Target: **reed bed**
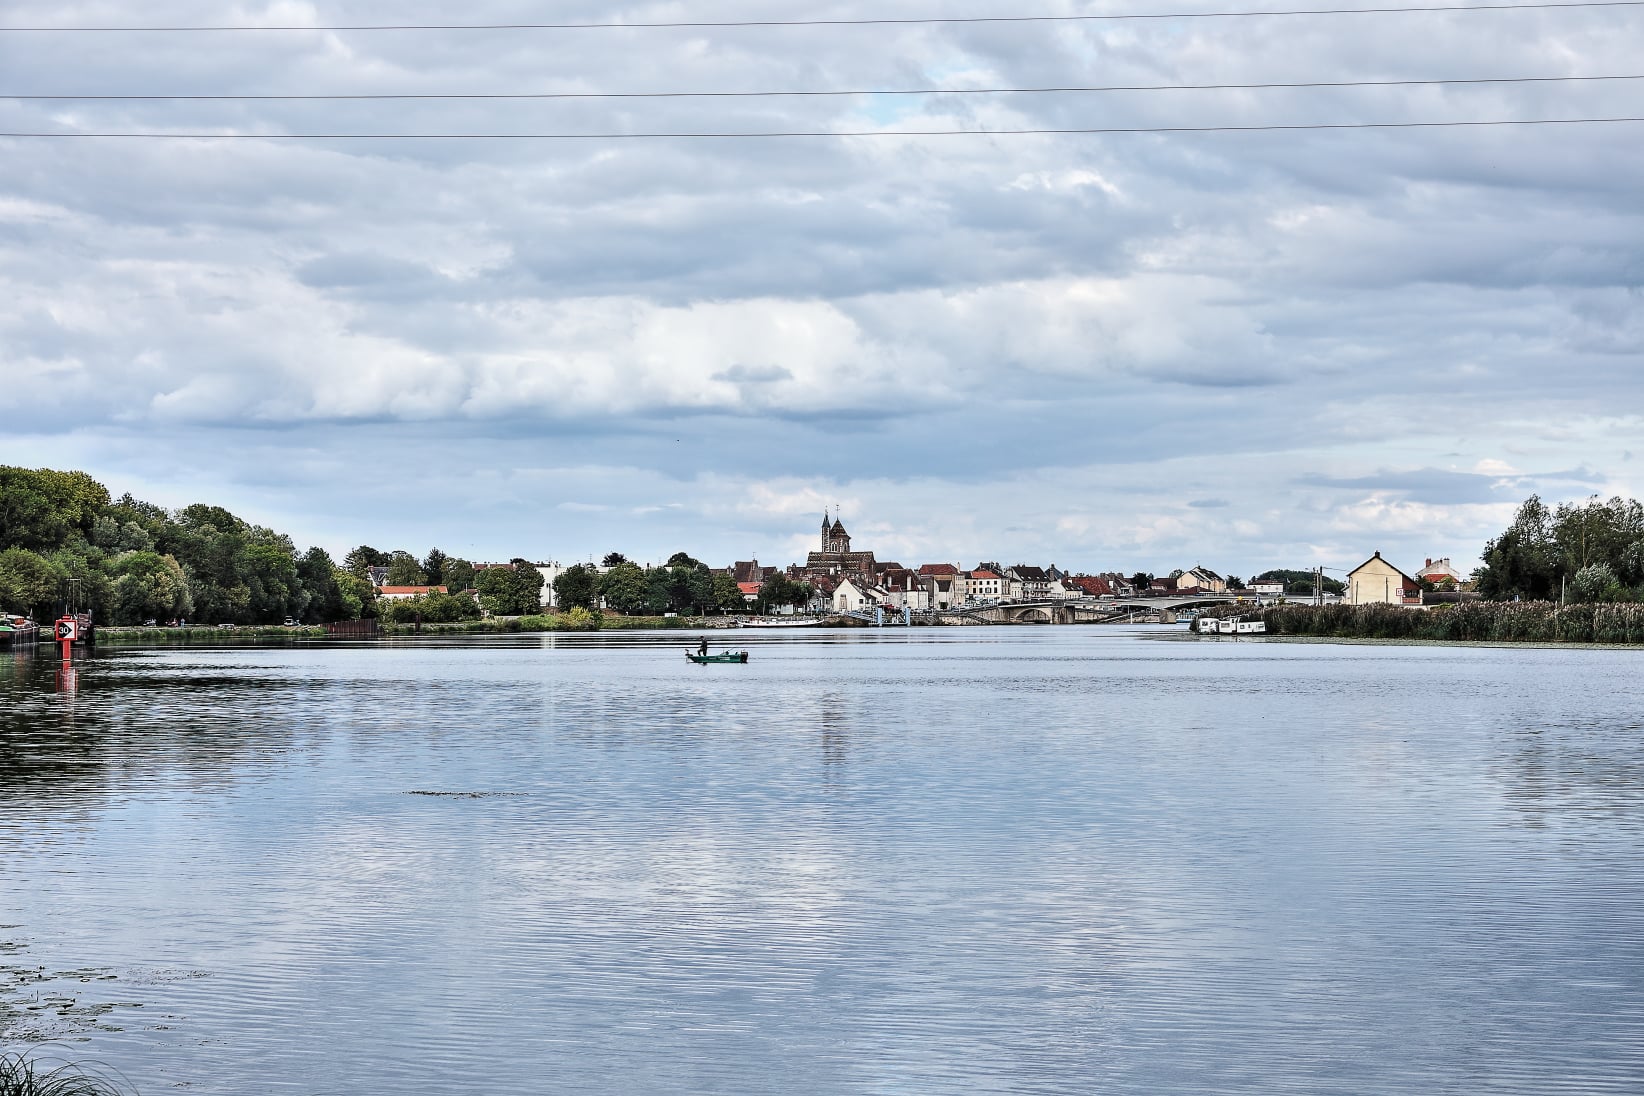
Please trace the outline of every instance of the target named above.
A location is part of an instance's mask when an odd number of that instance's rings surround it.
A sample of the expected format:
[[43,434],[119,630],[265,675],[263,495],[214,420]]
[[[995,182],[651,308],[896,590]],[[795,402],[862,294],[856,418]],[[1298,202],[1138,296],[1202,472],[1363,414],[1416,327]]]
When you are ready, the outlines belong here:
[[1423,610],[1381,604],[1312,606],[1291,604],[1269,607],[1256,614],[1231,607],[1219,608],[1211,616],[1256,615],[1265,622],[1268,635],[1449,641],[1609,644],[1644,644],[1644,603],[1561,604],[1553,602],[1480,602],[1434,605]]
[[123,1096],[128,1090],[111,1079],[73,1064],[50,1064],[15,1053],[0,1054],[0,1096]]

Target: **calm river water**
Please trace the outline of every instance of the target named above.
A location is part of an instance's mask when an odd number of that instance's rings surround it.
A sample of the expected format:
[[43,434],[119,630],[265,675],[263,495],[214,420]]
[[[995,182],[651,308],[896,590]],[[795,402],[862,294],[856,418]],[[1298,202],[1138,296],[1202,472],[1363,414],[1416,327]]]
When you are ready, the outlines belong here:
[[1060,627],[721,635],[753,650],[748,666],[688,666],[679,633],[107,652],[82,666],[70,694],[49,659],[0,662],[0,1045],[113,1066],[145,1094],[183,1086],[214,1094],[865,1093],[1591,1093],[1644,1091],[1644,652],[1335,645],[1183,638],[1179,630]]

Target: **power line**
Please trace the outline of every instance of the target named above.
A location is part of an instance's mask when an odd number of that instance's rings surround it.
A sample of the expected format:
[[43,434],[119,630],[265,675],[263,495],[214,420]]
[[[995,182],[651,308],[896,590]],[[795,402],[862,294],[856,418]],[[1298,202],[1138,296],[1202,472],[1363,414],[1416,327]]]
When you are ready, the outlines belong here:
[[468,24],[370,24],[238,26],[216,25],[118,26],[0,26],[0,32],[72,33],[304,32],[436,31],[499,30],[710,29],[839,26],[1078,23],[1153,20],[1462,12],[1644,7],[1644,0],[1571,0],[1567,2],[1540,2],[1233,11],[1201,11],[1109,13],[1105,14],[771,20]]
[[1644,74],[1614,75],[1370,80],[1153,85],[1116,85],[905,89],[707,91],[624,92],[256,94],[0,94],[0,101],[245,101],[256,102],[279,101],[582,100],[712,98],[845,97],[904,97],[960,95],[1030,95],[1041,94],[1229,90],[1307,89],[1381,87],[1484,85],[1644,80]]
[[1050,128],[815,131],[536,133],[293,133],[262,134],[242,133],[124,132],[103,133],[24,131],[0,132],[0,138],[31,139],[131,139],[219,141],[224,140],[288,141],[293,140],[499,140],[606,141],[672,139],[859,138],[906,137],[990,137],[1040,135],[1112,135],[1421,129],[1629,123],[1644,122],[1644,116],[1619,116],[1615,117],[1439,121],[1135,127],[1078,127]]

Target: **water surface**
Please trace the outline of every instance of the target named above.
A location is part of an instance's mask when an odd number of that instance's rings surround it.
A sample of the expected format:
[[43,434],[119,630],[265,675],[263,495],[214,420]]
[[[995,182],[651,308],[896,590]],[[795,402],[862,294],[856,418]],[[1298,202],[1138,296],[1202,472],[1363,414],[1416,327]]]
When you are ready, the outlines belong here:
[[47,659],[0,664],[0,1042],[113,1065],[149,1094],[183,1084],[208,1093],[657,1093],[1540,1093],[1644,1091],[1644,652],[1189,641],[1173,630],[1066,627],[735,634],[754,654],[748,666],[689,666],[679,633],[123,651],[92,659],[67,682]]

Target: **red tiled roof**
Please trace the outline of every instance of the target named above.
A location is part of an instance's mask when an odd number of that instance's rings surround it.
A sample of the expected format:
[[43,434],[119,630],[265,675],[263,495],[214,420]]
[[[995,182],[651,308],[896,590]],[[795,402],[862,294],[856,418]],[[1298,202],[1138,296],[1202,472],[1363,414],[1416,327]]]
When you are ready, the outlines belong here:
[[918,574],[922,576],[940,575],[945,576],[954,576],[959,574],[959,569],[951,564],[940,563],[922,565],[918,570]]

